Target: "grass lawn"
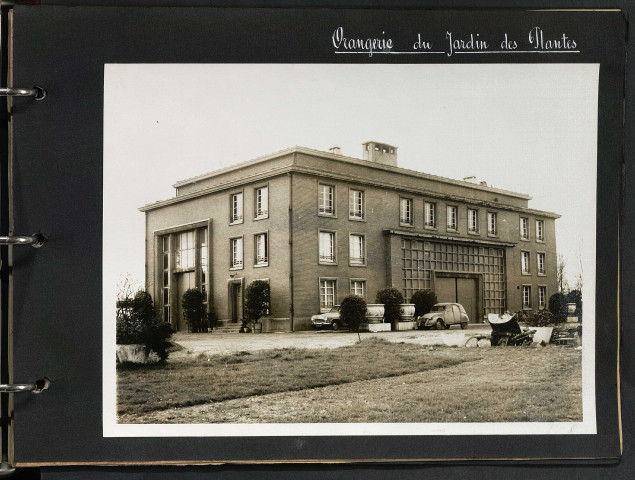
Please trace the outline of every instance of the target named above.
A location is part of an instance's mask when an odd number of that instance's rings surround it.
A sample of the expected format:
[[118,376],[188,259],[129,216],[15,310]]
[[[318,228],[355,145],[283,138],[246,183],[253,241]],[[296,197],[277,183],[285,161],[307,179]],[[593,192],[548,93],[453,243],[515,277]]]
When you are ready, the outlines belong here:
[[581,352],[568,348],[550,346],[542,348],[471,348],[429,347],[408,343],[393,343],[371,338],[356,345],[334,349],[283,349],[209,357],[202,355],[188,360],[170,361],[164,366],[118,367],[118,410],[120,423],[131,423],[360,422],[560,421],[581,420]]

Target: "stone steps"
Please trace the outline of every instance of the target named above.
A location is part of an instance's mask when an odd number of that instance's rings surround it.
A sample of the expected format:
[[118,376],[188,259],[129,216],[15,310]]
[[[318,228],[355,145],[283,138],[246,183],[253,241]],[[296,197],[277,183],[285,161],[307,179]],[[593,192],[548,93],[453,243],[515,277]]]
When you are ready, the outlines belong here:
[[239,323],[230,323],[213,329],[213,334],[230,334],[239,333],[239,331],[241,324]]

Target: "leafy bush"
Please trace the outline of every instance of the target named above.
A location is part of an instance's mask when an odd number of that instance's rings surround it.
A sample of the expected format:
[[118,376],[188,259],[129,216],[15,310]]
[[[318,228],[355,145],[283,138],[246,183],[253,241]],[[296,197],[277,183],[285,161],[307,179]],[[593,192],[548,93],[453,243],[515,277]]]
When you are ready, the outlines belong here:
[[207,332],[207,315],[204,304],[205,298],[205,294],[197,289],[189,289],[183,294],[182,301],[183,316],[189,327],[191,332],[196,333],[203,332]]
[[555,323],[554,316],[549,310],[543,309],[527,317],[526,322],[528,326],[533,327],[544,327]]
[[400,318],[400,305],[404,301],[402,293],[398,290],[394,288],[387,288],[378,291],[376,295],[376,302],[384,305],[384,320],[391,323],[394,326],[396,322],[398,322]]
[[128,298],[117,301],[116,318],[116,340],[118,344],[139,344],[144,343],[144,334],[148,327],[154,323],[155,317],[153,302],[150,294],[140,289],[132,298]]
[[436,294],[433,290],[429,289],[422,290],[418,290],[414,292],[410,301],[412,303],[415,305],[415,311],[414,316],[417,317],[423,316],[431,311],[432,306],[438,302]]
[[576,314],[581,320],[582,316],[582,294],[581,290],[576,289],[571,291],[566,295],[567,303],[576,303]]
[[269,312],[270,292],[270,287],[268,282],[261,280],[255,280],[249,284],[245,292],[245,304],[244,311],[245,319],[248,321],[258,322],[260,318],[268,316]]
[[159,357],[161,362],[163,362],[167,359],[168,355],[167,349],[169,348],[171,344],[168,340],[171,336],[173,332],[171,325],[165,322],[154,323],[147,328],[144,337],[144,344],[146,345],[146,349],[156,352]]
[[360,325],[365,322],[367,305],[365,301],[362,297],[355,295],[349,295],[342,300],[340,307],[340,318],[343,324],[348,324],[351,331],[359,332]]
[[151,295],[144,290],[140,290],[131,298],[122,299],[117,302],[116,323],[116,340],[118,344],[143,344],[148,352],[152,351],[156,352],[163,363],[168,357],[167,349],[170,345],[168,340],[172,333],[172,327],[166,323],[157,323],[153,302]]
[[563,322],[566,320],[567,312],[567,297],[563,293],[559,292],[552,295],[549,300],[549,311],[553,314],[555,322]]

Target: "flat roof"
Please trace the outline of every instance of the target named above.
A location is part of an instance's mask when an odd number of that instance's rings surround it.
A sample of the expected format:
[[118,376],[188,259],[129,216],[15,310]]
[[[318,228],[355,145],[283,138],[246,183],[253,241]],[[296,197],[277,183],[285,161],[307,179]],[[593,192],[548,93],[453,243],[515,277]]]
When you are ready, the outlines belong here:
[[386,165],[357,158],[308,148],[300,146],[295,146],[226,167],[176,182],[173,187],[177,189],[183,186],[197,183],[222,174],[238,170],[250,166],[287,155],[295,153],[299,153],[331,159],[359,165],[364,167],[404,174],[414,177],[485,191],[497,193],[526,200],[533,199],[530,195],[484,185],[477,184],[462,180],[458,180],[395,166]]

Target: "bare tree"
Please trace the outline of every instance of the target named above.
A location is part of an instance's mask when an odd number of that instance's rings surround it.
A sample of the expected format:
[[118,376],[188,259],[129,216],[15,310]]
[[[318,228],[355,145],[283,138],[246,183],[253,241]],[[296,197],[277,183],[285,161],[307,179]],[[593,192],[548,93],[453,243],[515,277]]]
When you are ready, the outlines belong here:
[[566,272],[566,260],[562,254],[558,254],[557,261],[557,282],[559,287],[559,291],[564,293],[569,287],[565,272]]
[[575,282],[574,289],[581,291],[582,291],[583,283],[583,266],[582,255],[580,250],[578,250],[578,266],[579,268],[575,278]]
[[117,285],[117,301],[124,301],[132,299],[137,291],[141,290],[142,288],[140,283],[134,279],[130,273],[125,273],[120,277],[120,281]]

